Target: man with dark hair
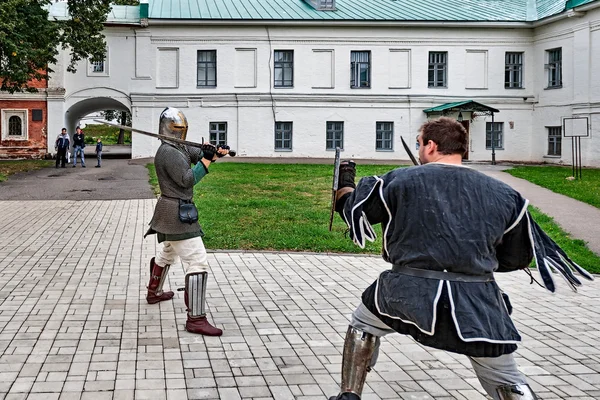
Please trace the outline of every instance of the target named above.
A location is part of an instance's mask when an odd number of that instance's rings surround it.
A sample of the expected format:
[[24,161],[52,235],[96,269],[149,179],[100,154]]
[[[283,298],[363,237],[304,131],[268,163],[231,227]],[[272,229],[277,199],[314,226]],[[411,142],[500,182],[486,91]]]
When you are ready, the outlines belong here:
[[70,145],[70,139],[66,128],[62,128],[61,132],[58,136],[55,143],[55,150],[57,151],[56,156],[56,168],[59,168],[59,164],[64,169],[67,162],[67,153],[69,149]]
[[[441,118],[423,124],[419,134],[419,158],[424,165],[394,170],[380,177],[374,176],[364,178],[355,186],[355,164],[351,161],[341,162],[338,188],[336,195],[336,209],[348,226],[351,238],[360,247],[376,238],[371,224],[382,223],[383,236],[383,258],[392,264],[392,269],[383,272],[375,282],[362,293],[362,302],[354,312],[346,335],[343,353],[341,392],[329,400],[359,400],[367,373],[376,363],[380,337],[395,332],[409,335],[423,345],[468,356],[485,391],[496,400],[530,400],[536,397],[517,367],[513,354],[521,337],[510,317],[511,309],[508,299],[495,282],[493,272],[508,272],[527,268],[534,257],[545,262],[556,254],[567,257],[535,223],[527,212],[528,201],[509,186],[461,164],[466,147],[467,135],[463,126],[451,118]],[[547,274],[543,282],[552,282]]]
[[77,163],[77,157],[79,153],[81,160],[81,165],[84,169],[86,167],[85,162],[84,152],[85,144],[85,136],[79,125],[78,127],[77,125],[76,132],[73,137],[73,168],[75,168]]

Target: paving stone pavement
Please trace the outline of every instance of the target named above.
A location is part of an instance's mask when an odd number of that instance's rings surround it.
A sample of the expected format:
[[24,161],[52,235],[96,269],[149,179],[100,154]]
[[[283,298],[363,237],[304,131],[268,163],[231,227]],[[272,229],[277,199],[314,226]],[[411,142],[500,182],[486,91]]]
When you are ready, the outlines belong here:
[[[184,330],[185,314],[182,292],[177,292],[173,301],[148,306],[144,298],[149,272],[147,262],[156,252],[155,238],[142,238],[153,211],[155,199],[100,201],[0,201],[0,399],[154,399],[190,399],[321,400],[337,392],[340,376],[341,352],[349,315],[359,301],[360,294],[387,265],[379,257],[298,253],[215,252],[209,255],[211,273],[208,291],[210,318],[225,331],[220,339],[191,335]],[[530,283],[524,272],[498,275],[499,284],[512,296],[515,319],[525,341],[518,351],[518,363],[541,399],[600,399],[600,281],[585,285],[576,295],[561,285],[558,293],[553,295]],[[484,399],[482,391],[466,357],[422,347],[406,336],[392,335],[384,338],[378,364],[368,376],[364,399]],[[177,264],[170,269],[167,287],[183,287],[184,274]]]

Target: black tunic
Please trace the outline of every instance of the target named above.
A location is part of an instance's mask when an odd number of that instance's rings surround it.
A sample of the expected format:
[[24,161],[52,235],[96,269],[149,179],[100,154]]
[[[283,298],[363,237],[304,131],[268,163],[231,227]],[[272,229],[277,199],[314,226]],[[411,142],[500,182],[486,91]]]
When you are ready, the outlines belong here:
[[[363,247],[366,241],[376,238],[371,224],[382,223],[384,259],[392,264],[416,269],[451,272],[469,276],[489,276],[495,272],[507,272],[528,267],[533,257],[526,211],[528,202],[516,191],[504,183],[464,166],[432,163],[426,165],[394,170],[381,177],[362,178],[355,191],[346,198],[341,215],[349,226],[351,237],[357,245]],[[390,270],[382,273],[379,278],[363,295],[363,304],[399,333],[409,334],[425,345],[472,356],[493,357],[513,352],[521,338],[510,317],[499,287],[495,282],[462,282],[449,279],[434,279],[408,275]]]

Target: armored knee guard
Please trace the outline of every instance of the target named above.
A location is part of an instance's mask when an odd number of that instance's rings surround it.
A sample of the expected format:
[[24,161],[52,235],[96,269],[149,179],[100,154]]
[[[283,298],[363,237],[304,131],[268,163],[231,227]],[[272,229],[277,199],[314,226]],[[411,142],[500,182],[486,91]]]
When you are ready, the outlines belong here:
[[155,258],[153,257],[150,262],[150,281],[148,285],[148,292],[146,298],[148,303],[153,304],[163,301],[171,299],[175,294],[170,291],[164,293],[162,289],[168,273],[170,266],[168,264],[163,267],[161,267],[155,263]]
[[342,368],[342,374],[341,393],[336,397],[331,397],[330,400],[360,400],[367,373],[370,368],[372,358],[377,345],[377,337],[353,327],[349,326],[346,335],[343,353]]
[[537,397],[528,384],[518,384],[516,385],[507,385],[501,386],[496,389],[498,396],[500,400],[537,400]]
[[185,279],[185,302],[187,309],[188,315],[186,323],[186,331],[193,333],[197,333],[209,336],[222,336],[222,330],[214,327],[208,321],[206,317],[205,307],[206,287],[208,272],[188,273]]

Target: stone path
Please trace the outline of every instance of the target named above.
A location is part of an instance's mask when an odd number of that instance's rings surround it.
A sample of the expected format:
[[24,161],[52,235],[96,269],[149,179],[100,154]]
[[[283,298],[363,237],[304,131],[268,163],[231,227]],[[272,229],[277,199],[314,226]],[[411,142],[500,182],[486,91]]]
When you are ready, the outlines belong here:
[[[226,332],[221,338],[207,338],[187,333],[183,328],[185,316],[182,292],[176,292],[174,301],[148,306],[143,298],[149,273],[147,263],[156,251],[155,238],[142,239],[155,199],[100,201],[0,201],[0,399],[178,399],[275,399],[322,400],[338,391],[343,338],[350,313],[358,302],[360,293],[387,265],[378,257],[321,254],[220,252],[209,254],[211,273],[208,291],[210,318]],[[515,321],[525,340],[518,353],[518,361],[541,399],[600,399],[600,280],[585,285],[576,295],[559,282],[559,292],[553,295],[532,284],[523,272],[497,276],[500,284],[512,297]],[[481,388],[465,357],[422,347],[406,336],[392,335],[383,339],[382,350],[377,366],[368,376],[364,400],[393,399],[483,399]],[[171,268],[167,287],[183,287],[183,272],[177,264]]]

